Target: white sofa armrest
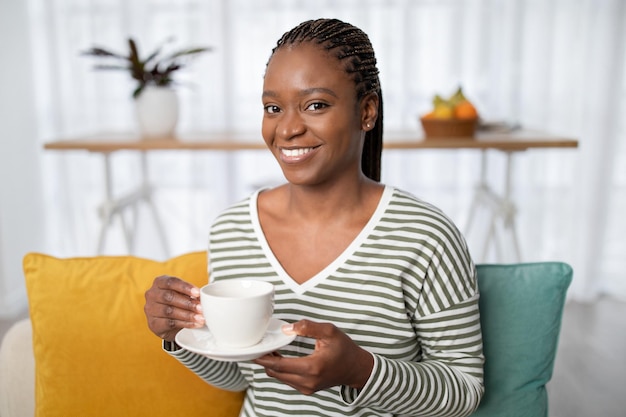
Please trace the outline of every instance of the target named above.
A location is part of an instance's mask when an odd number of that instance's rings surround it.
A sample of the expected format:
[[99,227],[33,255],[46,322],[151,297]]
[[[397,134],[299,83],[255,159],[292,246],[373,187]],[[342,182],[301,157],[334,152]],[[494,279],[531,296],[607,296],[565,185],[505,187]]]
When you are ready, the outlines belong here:
[[32,344],[32,331],[30,319],[23,319],[12,326],[5,335],[0,348],[0,417],[31,417],[35,415],[35,363]]

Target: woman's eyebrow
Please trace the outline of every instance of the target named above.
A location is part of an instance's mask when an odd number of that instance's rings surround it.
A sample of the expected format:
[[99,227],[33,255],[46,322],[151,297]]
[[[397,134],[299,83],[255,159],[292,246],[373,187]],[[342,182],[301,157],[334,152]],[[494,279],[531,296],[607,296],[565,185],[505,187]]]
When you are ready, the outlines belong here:
[[278,95],[276,92],[269,90],[265,90],[267,91],[263,91],[262,96],[263,97],[270,97],[274,98],[279,96]]
[[[332,90],[327,88],[321,87],[311,87],[300,91],[298,95],[303,96],[310,95],[316,93],[325,93],[337,98],[337,94]],[[279,94],[272,90],[266,90],[262,92],[262,97],[269,97],[274,98],[279,96]]]
[[337,94],[332,90],[327,88],[321,87],[314,87],[303,90],[299,95],[304,96],[309,95],[315,93],[325,93],[337,98]]

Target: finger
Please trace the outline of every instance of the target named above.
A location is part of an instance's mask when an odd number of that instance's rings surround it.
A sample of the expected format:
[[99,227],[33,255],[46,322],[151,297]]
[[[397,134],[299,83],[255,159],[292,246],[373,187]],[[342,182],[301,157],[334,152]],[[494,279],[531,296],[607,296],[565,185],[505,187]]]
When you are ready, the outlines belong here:
[[179,330],[185,328],[198,328],[204,326],[204,317],[200,314],[180,309],[170,306],[159,305],[153,306],[152,311],[146,311],[146,317],[148,321],[148,327],[159,337],[166,340],[172,340]]
[[318,390],[319,372],[315,367],[313,362],[307,357],[301,358],[294,358],[278,357],[271,355],[266,355],[255,360],[256,363],[264,367],[266,374],[270,377],[275,378],[286,384],[307,395],[311,394]]
[[295,334],[295,335],[317,339],[326,339],[331,337],[335,331],[335,326],[329,323],[321,323],[315,322],[304,319],[291,324],[282,325],[282,331],[287,334],[291,335]]
[[175,335],[180,330],[184,328],[192,329],[202,327],[203,324],[195,321],[189,321],[173,319],[161,318],[153,318],[152,321],[154,324],[156,330],[158,330],[154,333],[166,335],[170,334]]
[[204,324],[204,316],[200,311],[188,308],[180,308],[171,304],[156,304],[152,313],[154,317],[177,321],[177,322],[196,323]]
[[265,357],[269,358],[278,357],[282,357],[282,355],[277,351],[273,351],[275,352],[272,352],[265,354],[255,360],[257,360]]
[[308,357],[291,358],[280,355],[267,354],[253,361],[256,363],[264,367],[269,376],[280,377],[281,379],[289,375],[301,376],[310,373],[312,367]]
[[169,290],[183,294],[187,295],[188,297],[196,299],[200,297],[200,292],[199,288],[177,277],[164,275],[156,278],[155,283],[158,287],[165,290]]
[[169,276],[162,276],[156,278],[151,288],[146,293],[146,299],[147,303],[162,304],[168,306],[174,306],[181,309],[202,313],[202,309],[199,299],[199,289],[191,284],[184,281],[178,278]]

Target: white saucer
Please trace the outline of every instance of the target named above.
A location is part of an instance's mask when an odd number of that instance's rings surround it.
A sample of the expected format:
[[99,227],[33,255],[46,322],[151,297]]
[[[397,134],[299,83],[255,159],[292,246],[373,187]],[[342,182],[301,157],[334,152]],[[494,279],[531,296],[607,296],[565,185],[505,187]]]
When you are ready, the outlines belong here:
[[178,345],[190,351],[203,355],[212,359],[223,361],[245,361],[255,359],[269,353],[277,350],[289,344],[295,339],[295,335],[286,335],[281,331],[281,326],[288,323],[278,319],[272,318],[263,339],[256,345],[244,348],[225,348],[217,345],[211,333],[207,327],[196,329],[182,329],[176,336],[175,340]]

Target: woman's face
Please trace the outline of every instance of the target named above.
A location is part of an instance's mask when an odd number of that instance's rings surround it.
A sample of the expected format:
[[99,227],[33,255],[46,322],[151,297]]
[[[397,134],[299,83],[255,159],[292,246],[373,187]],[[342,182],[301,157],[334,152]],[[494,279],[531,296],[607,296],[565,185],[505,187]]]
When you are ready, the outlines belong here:
[[262,134],[267,145],[278,161],[289,183],[300,185],[315,185],[348,177],[361,175],[361,158],[367,112],[377,111],[373,104],[366,105],[357,101],[354,81],[350,79],[338,60],[319,47],[309,43],[292,46],[284,46],[275,52],[267,65],[262,98],[264,110]]

